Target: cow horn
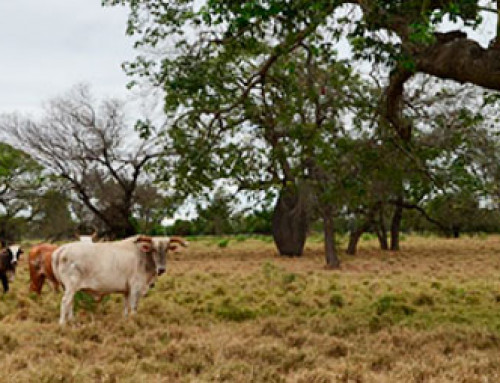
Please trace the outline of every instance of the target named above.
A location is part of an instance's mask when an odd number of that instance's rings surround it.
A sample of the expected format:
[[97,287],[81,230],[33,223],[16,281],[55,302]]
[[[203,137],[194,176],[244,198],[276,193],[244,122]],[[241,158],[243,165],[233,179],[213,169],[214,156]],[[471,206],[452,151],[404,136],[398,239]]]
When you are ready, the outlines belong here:
[[170,238],[170,243],[177,243],[184,247],[186,247],[188,246],[188,242],[182,238],[177,236],[174,236]]

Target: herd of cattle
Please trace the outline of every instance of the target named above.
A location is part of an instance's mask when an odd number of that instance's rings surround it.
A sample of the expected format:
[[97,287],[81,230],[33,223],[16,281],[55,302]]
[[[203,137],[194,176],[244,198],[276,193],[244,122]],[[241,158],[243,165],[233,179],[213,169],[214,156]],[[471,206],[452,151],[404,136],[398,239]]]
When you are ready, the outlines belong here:
[[[60,322],[61,326],[73,318],[73,301],[75,293],[79,291],[85,291],[99,300],[105,295],[113,293],[120,293],[124,295],[124,314],[135,313],[139,299],[146,293],[157,277],[163,274],[166,270],[166,259],[168,251],[175,250],[178,245],[186,247],[188,242],[179,237],[153,237],[138,235],[123,240],[110,242],[94,242],[85,236],[78,242],[67,243],[59,247],[51,244],[41,244],[32,247],[29,253],[30,290],[40,294],[45,281],[49,280],[57,292],[62,285],[64,291],[60,311]],[[9,289],[9,280],[13,280],[19,259],[23,251],[19,245],[6,246],[3,242],[0,252],[0,278],[5,294]]]

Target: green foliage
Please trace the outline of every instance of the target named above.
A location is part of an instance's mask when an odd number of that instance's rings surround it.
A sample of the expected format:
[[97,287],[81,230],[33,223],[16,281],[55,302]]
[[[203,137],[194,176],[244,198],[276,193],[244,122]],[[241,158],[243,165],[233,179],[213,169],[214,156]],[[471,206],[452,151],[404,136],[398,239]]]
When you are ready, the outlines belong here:
[[69,238],[73,236],[76,229],[76,225],[71,216],[69,205],[70,199],[68,194],[57,190],[49,190],[34,201],[33,208],[36,213],[30,226],[31,232],[31,236],[35,238],[50,238],[54,239]]
[[262,238],[266,241],[270,240],[267,236],[271,234],[271,220],[272,214],[270,210],[260,209],[253,211],[249,211],[233,213],[232,209],[230,199],[225,200],[225,202],[218,201],[214,199],[205,209],[200,204],[198,208],[201,213],[198,217],[191,220],[186,220],[178,219],[172,225],[165,228],[165,232],[170,235],[180,235],[184,236],[197,235],[216,235],[216,229],[222,234],[242,234],[235,237],[235,240],[239,242],[245,241],[249,235],[256,234],[268,235]]
[[25,153],[10,146],[4,143],[0,143],[0,204],[1,208],[0,219],[0,238],[12,240],[16,240],[26,228],[26,219],[21,217],[27,211],[36,210],[36,200],[39,194],[45,190],[42,186],[44,182],[42,174],[42,167]]
[[219,188],[206,206],[198,204],[196,209],[198,217],[196,218],[195,223],[197,233],[217,235],[228,234],[233,231],[231,219],[233,214],[232,198]]
[[219,241],[217,245],[218,245],[219,248],[225,248],[229,245],[230,239],[226,238],[227,239],[223,239]]
[[[165,92],[164,109],[171,124],[160,137],[168,155],[160,157],[153,168],[160,180],[175,183],[180,198],[212,192],[219,181],[231,181],[240,189],[251,193],[267,192],[264,198],[271,202],[282,186],[308,182],[315,205],[333,207],[337,215],[352,218],[360,225],[380,204],[385,209],[369,224],[382,226],[389,217],[395,199],[402,197],[406,205],[421,209],[403,222],[406,229],[435,230],[436,221],[443,221],[440,230],[458,220],[454,216],[460,209],[443,209],[426,203],[436,196],[453,194],[458,188],[480,200],[479,190],[495,190],[496,171],[472,171],[492,166],[473,153],[476,146],[495,153],[492,137],[479,129],[466,133],[483,123],[481,113],[449,102],[451,93],[440,83],[435,88],[424,83],[406,87],[406,103],[412,102],[412,108],[398,112],[412,129],[412,142],[401,142],[389,122],[380,117],[380,90],[370,81],[356,73],[350,65],[357,59],[366,60],[375,69],[394,74],[399,70],[413,74],[419,69],[416,55],[436,43],[439,24],[447,18],[475,27],[481,23],[478,1],[464,0],[443,2],[417,1],[371,1],[358,3],[360,17],[343,14],[344,1],[206,1],[202,5],[188,0],[157,1],[103,0],[104,5],[127,5],[130,9],[127,33],[135,38],[142,54],[124,67],[134,83],[147,80]],[[176,222],[172,231],[183,234],[270,233],[270,216],[242,215],[235,217],[230,203],[219,197],[205,206],[198,206],[199,219],[191,222]],[[335,50],[343,37],[351,44],[354,60],[340,61]],[[136,125],[142,136],[148,136],[154,128],[147,121]],[[423,222],[421,211],[437,217],[432,225]],[[163,55],[165,42],[175,41],[175,47]],[[485,105],[495,103],[495,96],[485,97]],[[426,90],[431,94],[425,99],[421,96]],[[145,56],[142,49],[154,53]],[[315,219],[319,213],[310,209]],[[493,227],[492,220],[483,226]]]
[[174,235],[187,236],[196,234],[200,234],[202,233],[197,233],[194,227],[194,223],[191,221],[179,219],[175,220],[175,221],[173,225],[167,227],[165,230],[168,235]]

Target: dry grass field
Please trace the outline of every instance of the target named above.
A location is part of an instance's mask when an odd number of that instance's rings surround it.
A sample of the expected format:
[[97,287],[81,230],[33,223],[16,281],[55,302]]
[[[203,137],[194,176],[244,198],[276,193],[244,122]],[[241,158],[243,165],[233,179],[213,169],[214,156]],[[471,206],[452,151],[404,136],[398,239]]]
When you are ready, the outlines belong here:
[[363,241],[357,257],[343,256],[343,268],[339,271],[325,270],[320,241],[312,239],[308,243],[305,257],[298,259],[281,259],[268,240],[235,238],[224,248],[219,247],[220,240],[208,238],[192,242],[187,251],[170,256],[167,272],[140,303],[138,315],[128,319],[122,317],[122,297],[115,295],[97,305],[83,298],[79,299],[75,322],[63,329],[57,324],[60,296],[45,285],[41,298],[28,293],[28,273],[25,256],[9,295],[0,296],[0,381],[5,382],[322,382],[458,382],[469,383],[500,382],[500,236],[454,239],[407,237],[399,254],[380,252],[374,240]]

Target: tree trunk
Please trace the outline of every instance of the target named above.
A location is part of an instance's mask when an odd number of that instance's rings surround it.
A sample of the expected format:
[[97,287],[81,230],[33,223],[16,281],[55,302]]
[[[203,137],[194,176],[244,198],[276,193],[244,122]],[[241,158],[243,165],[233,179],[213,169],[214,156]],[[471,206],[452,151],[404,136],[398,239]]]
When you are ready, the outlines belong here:
[[302,256],[308,228],[308,212],[304,196],[300,194],[305,192],[294,186],[284,188],[281,192],[275,207],[272,220],[272,232],[275,243],[279,251],[280,255],[291,256]]
[[324,210],[323,215],[324,239],[325,251],[326,263],[328,267],[333,268],[340,268],[340,261],[337,254],[335,243],[335,229],[334,224],[333,213],[332,209],[328,208]]
[[403,214],[402,197],[398,197],[398,202],[395,206],[395,210],[392,218],[391,229],[391,240],[390,251],[400,251],[400,231],[402,218]]
[[363,223],[360,227],[350,231],[350,236],[348,245],[346,253],[350,255],[355,255],[357,251],[357,247],[359,240],[364,232],[368,231],[374,223],[374,219],[376,212],[382,207],[379,201],[369,210]]
[[382,228],[378,228],[377,232],[377,236],[379,241],[380,248],[385,251],[389,249],[387,234],[386,229],[382,230]]
[[359,240],[361,236],[365,231],[364,227],[362,226],[361,228],[354,230],[350,232],[348,247],[347,248],[346,253],[350,255],[355,255],[357,251],[357,247]]
[[389,250],[387,234],[387,229],[385,224],[384,213],[384,209],[381,208],[379,212],[379,221],[378,223],[376,232],[378,237],[381,250]]

